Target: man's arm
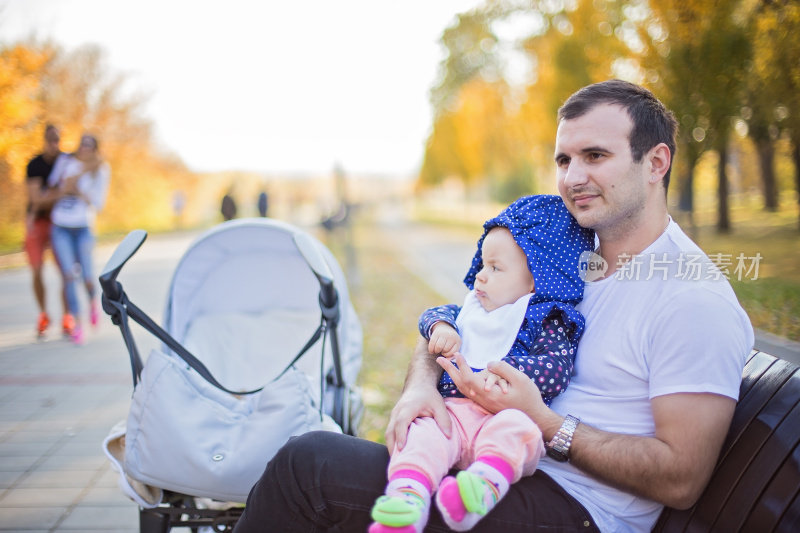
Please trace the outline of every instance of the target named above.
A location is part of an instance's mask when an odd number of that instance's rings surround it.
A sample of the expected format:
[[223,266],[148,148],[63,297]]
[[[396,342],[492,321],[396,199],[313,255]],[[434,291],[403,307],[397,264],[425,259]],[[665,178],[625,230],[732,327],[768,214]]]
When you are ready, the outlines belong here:
[[[632,436],[603,431],[581,423],[575,431],[570,451],[570,460],[576,467],[618,488],[659,502],[678,509],[690,507],[701,494],[711,475],[730,424],[735,406],[735,400],[720,395],[680,393],[656,397],[651,401],[655,425],[655,437]],[[510,384],[507,395],[493,390],[484,390],[482,381],[456,356],[457,369],[449,360],[440,357],[436,360],[451,376],[461,392],[491,412],[496,412],[505,408],[516,408],[526,413],[539,427],[546,442],[550,441],[565,419],[547,407],[542,400],[538,390],[525,375],[505,363],[490,363],[489,370],[503,377]]]
[[34,211],[51,207],[58,198],[58,192],[48,188],[43,190],[41,186],[44,178],[38,177],[31,177],[26,179],[27,193],[31,206]]
[[432,417],[447,436],[451,435],[451,426],[449,416],[445,408],[443,400],[436,387],[438,380],[441,375],[441,369],[436,362],[436,357],[428,353],[428,340],[420,338],[409,366],[402,395],[392,410],[385,434],[386,443],[391,453],[395,446],[402,449],[405,444],[409,426],[417,417]]
[[733,399],[720,395],[705,393],[682,393],[660,396],[651,400],[655,425],[655,437],[641,437],[605,432],[581,423],[575,432],[570,450],[570,461],[578,468],[623,490],[646,497],[677,509],[687,509],[697,501],[711,476],[729,427],[736,404]]

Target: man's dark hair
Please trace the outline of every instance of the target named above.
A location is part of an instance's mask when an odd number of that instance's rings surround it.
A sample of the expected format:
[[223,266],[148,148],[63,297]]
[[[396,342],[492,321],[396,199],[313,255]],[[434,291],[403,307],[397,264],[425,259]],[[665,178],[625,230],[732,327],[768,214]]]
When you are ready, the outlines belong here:
[[633,160],[639,163],[645,153],[658,144],[664,142],[668,147],[671,155],[670,166],[663,178],[665,193],[669,185],[670,175],[676,149],[675,137],[677,130],[677,122],[673,114],[648,90],[635,84],[617,79],[613,79],[584,87],[571,95],[558,111],[558,121],[575,119],[582,116],[599,104],[614,104],[625,108],[633,123],[629,141]]
[[45,128],[44,133],[45,139],[46,137],[56,135],[54,136],[60,137],[60,132],[58,128],[54,124],[50,124],[48,123]]

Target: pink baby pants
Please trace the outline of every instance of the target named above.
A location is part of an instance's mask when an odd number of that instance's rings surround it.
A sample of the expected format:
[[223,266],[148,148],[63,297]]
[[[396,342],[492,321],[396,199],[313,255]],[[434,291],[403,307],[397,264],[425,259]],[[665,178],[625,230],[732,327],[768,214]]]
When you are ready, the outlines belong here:
[[512,484],[522,477],[533,474],[540,458],[544,455],[544,445],[541,432],[536,424],[524,413],[515,409],[505,409],[493,415],[471,400],[464,398],[446,398],[445,403],[452,422],[453,431],[450,439],[446,438],[432,417],[417,418],[410,427],[406,444],[403,450],[393,449],[388,470],[389,480],[396,471],[410,469],[424,473],[429,478],[432,487],[436,488],[451,468],[465,469],[479,457],[488,456],[500,457],[513,468]]

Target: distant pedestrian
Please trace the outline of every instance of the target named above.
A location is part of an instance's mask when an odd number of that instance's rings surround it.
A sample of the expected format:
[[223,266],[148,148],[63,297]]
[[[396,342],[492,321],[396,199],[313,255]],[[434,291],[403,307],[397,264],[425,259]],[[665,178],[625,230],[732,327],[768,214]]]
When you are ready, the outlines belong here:
[[90,321],[93,327],[98,324],[99,312],[92,258],[95,240],[92,228],[95,213],[102,209],[106,200],[110,178],[110,168],[100,155],[97,138],[92,135],[84,134],[81,138],[78,150],[72,154],[63,154],[58,158],[49,179],[49,184],[58,189],[59,197],[52,209],[52,237],[53,247],[65,281],[66,293],[69,311],[75,322],[70,334],[74,343],[82,345],[84,338],[79,311],[79,302],[76,289],[77,281],[74,266],[78,263],[90,303]]
[[[61,153],[59,131],[53,124],[45,127],[43,151],[30,160],[26,169],[27,202],[25,224],[25,241],[24,246],[32,274],[33,291],[39,310],[37,325],[37,336],[42,337],[49,326],[50,319],[46,309],[46,289],[43,278],[44,251],[51,246],[51,210],[56,197],[55,191],[48,186],[48,180],[56,160]],[[63,310],[63,327],[66,334],[71,330],[72,326],[68,312],[63,280],[60,288]]]
[[259,194],[258,201],[258,211],[261,217],[266,217],[268,212],[268,197],[267,192],[263,191]]
[[183,212],[185,207],[186,201],[186,197],[182,190],[176,190],[173,194],[173,199],[172,204],[174,216],[175,223],[176,227],[181,228],[183,224]]
[[222,201],[221,208],[221,212],[225,221],[228,221],[236,217],[237,210],[235,202],[233,198],[229,192],[223,196]]

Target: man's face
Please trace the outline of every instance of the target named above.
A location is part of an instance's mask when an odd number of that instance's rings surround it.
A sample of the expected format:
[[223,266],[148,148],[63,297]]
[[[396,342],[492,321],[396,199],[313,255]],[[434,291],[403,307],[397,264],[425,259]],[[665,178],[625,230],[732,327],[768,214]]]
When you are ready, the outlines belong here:
[[526,294],[531,293],[534,289],[534,283],[532,275],[528,267],[526,255],[516,242],[507,228],[497,227],[489,231],[484,240],[481,248],[483,268],[477,273],[474,285],[476,298],[485,310],[489,312],[505,305],[513,303]]
[[60,143],[60,137],[59,133],[55,130],[48,130],[45,135],[44,140],[44,149],[43,151],[46,156],[50,158],[57,156],[60,151],[59,147]]
[[618,105],[600,104],[581,116],[571,120],[563,120],[558,127],[555,154],[558,190],[568,209],[581,225],[595,230],[601,238],[605,235],[627,231],[635,228],[644,209],[647,195],[648,176],[644,164],[632,160],[629,138],[633,124],[626,110]]

